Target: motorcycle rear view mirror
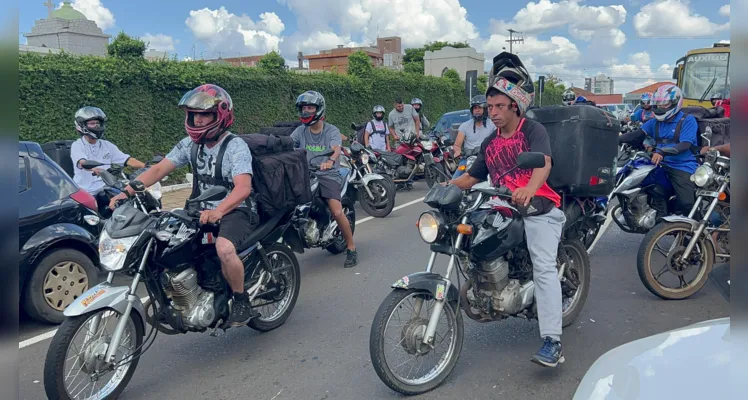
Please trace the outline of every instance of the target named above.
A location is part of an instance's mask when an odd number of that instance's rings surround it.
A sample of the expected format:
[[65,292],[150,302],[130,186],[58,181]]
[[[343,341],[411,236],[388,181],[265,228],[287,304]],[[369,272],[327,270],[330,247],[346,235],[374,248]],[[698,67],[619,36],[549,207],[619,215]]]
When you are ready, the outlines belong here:
[[541,168],[545,167],[546,162],[544,154],[539,152],[522,152],[517,157],[517,168],[524,169],[532,169]]
[[97,161],[91,160],[82,160],[80,164],[83,169],[89,170],[105,165]]
[[188,200],[186,204],[194,204],[202,202],[211,201],[216,201],[224,199],[228,193],[228,191],[225,187],[221,186],[213,186],[206,190],[200,195],[194,199]]
[[108,171],[104,170],[105,171],[101,171],[99,175],[103,181],[107,186],[113,187],[117,187],[117,181],[114,176],[110,173]]

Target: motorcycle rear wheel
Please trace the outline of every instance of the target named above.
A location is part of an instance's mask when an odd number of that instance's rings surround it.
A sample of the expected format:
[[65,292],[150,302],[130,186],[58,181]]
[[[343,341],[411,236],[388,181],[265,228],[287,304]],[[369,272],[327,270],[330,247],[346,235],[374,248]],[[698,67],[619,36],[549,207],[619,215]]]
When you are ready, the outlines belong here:
[[[92,337],[82,336],[86,340],[80,347],[72,344],[82,331],[87,329],[85,325],[97,314],[101,314],[102,318],[99,323],[99,328],[107,326],[105,321],[107,315],[121,317],[122,315],[111,309],[100,309],[78,316],[66,318],[61,324],[51,342],[46,356],[44,368],[44,388],[48,399],[54,400],[61,399],[68,400],[93,397],[101,399],[116,399],[123,391],[134,374],[140,358],[144,334],[144,325],[140,316],[135,310],[131,311],[126,329],[130,330],[130,335],[123,334],[120,347],[127,343],[133,351],[122,356],[116,356],[116,362],[133,359],[119,367],[109,381],[101,385],[99,391],[95,393],[97,382],[90,379],[93,374],[86,370],[95,369],[100,363],[96,356],[104,352],[114,331],[109,331],[109,335],[88,330]],[[68,387],[76,382],[77,374],[73,377],[73,381],[68,384],[66,364],[73,363],[70,369],[77,369],[85,374],[82,381],[73,387]],[[78,349],[78,356],[67,354],[74,349]],[[86,379],[90,381],[81,390],[80,385],[86,383]],[[93,383],[90,393],[87,388]]]
[[[426,306],[425,301],[436,301],[431,293],[415,289],[394,289],[379,307],[373,322],[370,335],[370,355],[374,369],[382,381],[391,389],[400,393],[410,395],[422,394],[436,388],[448,377],[458,361],[462,347],[464,335],[464,327],[462,315],[455,301],[445,305],[440,318],[446,318],[448,324],[452,333],[446,354],[438,359],[438,364],[426,372],[426,376],[419,379],[408,379],[401,376],[396,371],[399,366],[395,367],[393,361],[388,361],[385,349],[391,348],[395,349],[400,347],[412,356],[425,354],[427,358],[429,353],[436,350],[429,348],[425,349],[426,353],[421,353],[424,349],[418,338],[418,334],[423,332],[430,316],[430,308]],[[395,343],[386,342],[386,332],[390,322],[394,318],[399,319],[399,311],[406,311],[401,304],[410,298],[423,299],[424,304],[419,315],[410,318],[397,336],[403,338],[398,342],[395,338]],[[416,354],[412,354],[416,347],[419,347]]]
[[[395,188],[388,183],[386,180],[380,180],[370,181],[367,186],[374,196],[375,198],[371,199],[364,188],[358,189],[358,200],[363,210],[374,218],[383,218],[390,214],[395,204]],[[378,202],[383,202],[385,206],[377,207],[373,204]]]
[[[278,296],[273,296],[273,300],[278,300],[279,306],[274,312],[269,311],[272,304],[261,306],[258,310],[262,315],[249,321],[248,326],[251,328],[261,332],[265,332],[273,330],[284,324],[291,314],[294,308],[299,295],[300,287],[300,270],[298,260],[292,250],[285,245],[279,243],[276,243],[266,248],[267,257],[273,269],[287,268],[286,273],[277,273],[275,277],[280,282],[273,284],[269,284],[269,286],[277,285],[283,292]],[[265,300],[259,297],[255,299],[255,302]]]
[[[698,292],[707,283],[715,258],[715,251],[709,240],[705,239],[703,233],[690,255],[701,253],[698,273],[690,284],[686,283],[682,274],[679,278],[679,282],[682,287],[685,282],[687,287],[674,289],[663,285],[655,276],[668,271],[672,273],[674,266],[667,264],[655,274],[652,269],[652,256],[657,244],[663,237],[675,232],[680,232],[686,235],[693,234],[690,223],[680,222],[663,222],[658,224],[646,234],[640,245],[637,260],[637,271],[644,286],[653,294],[663,299],[670,300],[679,300],[688,298]],[[668,251],[666,263],[679,256],[680,251],[677,247],[674,254],[668,254],[673,251]],[[688,243],[685,239],[677,246],[685,248]]]
[[[591,283],[591,268],[588,254],[585,247],[579,239],[566,240],[561,243],[560,250],[566,251],[566,255],[570,261],[564,272],[564,278],[568,280],[573,280],[577,288],[572,298],[562,297],[562,326],[566,327],[572,324],[581,312],[588,296]],[[562,290],[565,284],[562,281]]]

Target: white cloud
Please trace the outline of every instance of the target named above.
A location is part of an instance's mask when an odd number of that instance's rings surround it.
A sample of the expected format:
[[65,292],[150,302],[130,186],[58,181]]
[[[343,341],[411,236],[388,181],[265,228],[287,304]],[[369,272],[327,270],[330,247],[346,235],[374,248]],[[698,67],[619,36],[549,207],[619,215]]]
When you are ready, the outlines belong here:
[[628,62],[621,64],[615,64],[609,67],[608,74],[614,78],[615,91],[618,93],[626,93],[656,82],[661,81],[671,80],[672,68],[669,64],[663,64],[654,72],[651,67],[651,59],[648,52],[644,51],[636,53],[630,55]]
[[260,19],[256,22],[244,14],[239,16],[229,12],[225,7],[221,6],[218,10],[213,10],[206,8],[190,11],[189,16],[184,22],[192,32],[196,39],[205,43],[211,48],[212,53],[222,52],[229,56],[264,54],[273,50],[279,50],[279,46],[283,39],[280,35],[286,27],[276,14],[267,12],[260,14]]
[[[115,19],[113,13],[108,8],[104,7],[100,0],[74,0],[71,5],[75,9],[85,15],[87,19],[92,20],[97,24],[97,26],[103,30],[107,30],[115,25]],[[61,1],[60,5],[62,5]]]
[[145,33],[140,39],[147,43],[148,49],[159,51],[165,51],[169,52],[175,50],[175,44],[179,43],[178,39],[175,41],[172,37],[160,33],[155,35],[149,33]]
[[336,32],[340,39],[337,44],[346,44],[350,41],[363,44],[375,44],[377,36],[398,36],[402,38],[403,48],[421,46],[430,41],[479,41],[478,29],[468,20],[467,10],[459,4],[459,0],[325,0],[310,1],[306,0],[277,0],[282,4],[287,5],[297,17],[298,32],[283,45],[283,50],[290,51],[300,50],[306,52],[313,51],[312,47],[306,47],[312,42],[307,39],[317,33]]
[[537,33],[551,29],[567,26],[576,31],[591,31],[616,28],[625,22],[627,13],[625,7],[621,5],[599,6],[591,6],[581,5],[579,0],[566,0],[555,3],[549,0],[541,0],[536,3],[530,2],[516,14],[511,22],[499,21],[493,21],[496,28],[503,30],[510,28],[529,33]]
[[719,9],[719,13],[724,16],[729,17],[730,15],[730,4],[726,4]]
[[717,43],[724,44],[730,44],[730,40],[728,39],[726,40],[721,40]]
[[657,0],[644,6],[635,16],[633,21],[635,29],[639,37],[689,37],[712,36],[719,32],[729,29],[730,23],[720,24],[713,23],[706,17],[693,13],[690,9],[688,0]]

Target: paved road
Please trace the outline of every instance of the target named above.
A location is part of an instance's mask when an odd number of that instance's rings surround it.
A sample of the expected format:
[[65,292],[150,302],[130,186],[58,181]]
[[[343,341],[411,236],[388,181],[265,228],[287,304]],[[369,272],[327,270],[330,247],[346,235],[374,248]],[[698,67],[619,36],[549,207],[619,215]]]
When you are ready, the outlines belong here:
[[[389,285],[405,274],[423,269],[428,259],[428,249],[416,235],[415,220],[426,206],[420,203],[394,212],[388,218],[371,220],[357,227],[356,234],[360,266],[352,269],[342,269],[343,258],[318,249],[300,256],[302,278],[301,293],[294,312],[285,325],[272,332],[261,334],[250,329],[233,329],[216,338],[203,334],[173,336],[159,335],[155,346],[144,355],[132,380],[121,399],[182,399],[202,398],[225,399],[378,399],[401,398],[380,382],[371,365],[368,347],[369,333],[373,316],[381,301],[390,291]],[[667,302],[654,297],[641,284],[635,270],[635,252],[641,236],[624,234],[612,226],[592,255],[592,287],[586,304],[577,321],[564,332],[565,365],[555,370],[543,369],[528,361],[539,346],[537,323],[512,318],[500,323],[480,324],[466,318],[465,339],[461,357],[453,373],[443,385],[431,393],[414,398],[451,399],[468,396],[474,398],[549,399],[570,398],[584,373],[597,357],[613,347],[635,339],[700,321],[729,315],[727,305],[711,284],[690,300]],[[20,349],[20,392],[23,399],[43,399],[42,368],[49,340]],[[398,205],[424,195],[424,183],[418,183],[416,191],[398,195]],[[436,268],[446,268],[443,258]]]

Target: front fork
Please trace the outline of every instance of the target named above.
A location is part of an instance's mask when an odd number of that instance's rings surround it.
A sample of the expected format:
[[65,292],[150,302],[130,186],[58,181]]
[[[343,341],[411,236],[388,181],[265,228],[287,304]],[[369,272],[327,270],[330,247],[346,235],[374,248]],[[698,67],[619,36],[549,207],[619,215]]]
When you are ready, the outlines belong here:
[[[446,302],[448,301],[448,296],[446,295],[441,299],[435,299],[436,303],[432,311],[427,328],[422,341],[425,344],[431,346],[435,335],[436,327]],[[456,261],[456,253],[458,249],[460,249],[464,234],[458,234],[454,246],[453,254],[451,254],[444,280],[445,284],[445,288],[449,288],[451,284],[450,278]],[[431,272],[436,257],[436,253],[432,252],[427,268],[427,272]],[[419,315],[422,304],[422,299],[416,302],[416,310]],[[461,224],[466,224],[468,221],[467,215],[461,219]],[[460,310],[456,310],[456,312],[460,312]]]
[[[686,262],[691,252],[700,238],[705,229],[711,215],[719,201],[719,197],[715,197],[711,202],[707,210],[702,217],[702,219],[699,224],[680,259],[681,262]],[[695,214],[698,210],[703,199],[703,196],[698,196],[694,205],[688,216],[689,219],[693,219]],[[726,189],[728,182],[724,181],[719,188],[718,193],[723,193]],[[674,241],[674,247],[678,241]]]

